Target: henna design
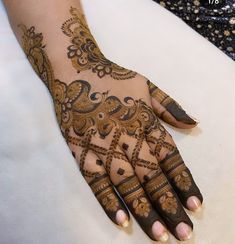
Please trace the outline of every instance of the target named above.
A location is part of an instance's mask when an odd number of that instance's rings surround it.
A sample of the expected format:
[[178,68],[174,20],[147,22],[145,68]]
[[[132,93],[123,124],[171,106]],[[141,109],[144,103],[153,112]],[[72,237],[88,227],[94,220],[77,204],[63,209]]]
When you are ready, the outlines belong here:
[[169,191],[167,192],[165,192],[164,195],[160,197],[159,201],[163,210],[168,213],[172,214],[176,214],[178,206],[178,204],[176,199],[173,194]]
[[193,228],[193,225],[191,221],[187,215],[184,211],[182,206],[177,196],[173,190],[166,177],[161,171],[155,173],[152,177],[146,177],[144,182],[143,185],[149,197],[154,204],[158,210],[164,221],[167,225],[169,229],[176,237],[178,239],[177,235],[175,231],[176,226],[181,222],[185,222],[186,223]]
[[153,153],[159,157],[160,155],[161,150],[164,148],[168,149],[169,151],[173,151],[175,150],[175,146],[168,142],[166,140],[167,133],[164,127],[163,127],[160,123],[157,131],[160,131],[160,135],[161,136],[157,137],[151,135],[147,135],[146,138],[146,140],[149,144],[153,144],[154,146],[154,148]]
[[[194,124],[196,123],[193,119],[189,117],[179,104],[173,99],[165,93],[159,88],[149,81],[147,81],[149,88],[150,95],[160,103],[170,114],[174,116],[176,120],[180,121],[187,124]],[[165,111],[162,113],[157,115],[161,118],[165,117],[164,116]]]
[[120,194],[121,194],[127,205],[129,210],[130,210],[140,224],[141,228],[148,234],[151,239],[155,240],[155,239],[152,234],[151,229],[153,223],[157,220],[163,223],[161,219],[156,213],[149,201],[148,197],[145,193],[142,187],[139,182],[138,178],[134,175],[127,178],[121,182],[117,185],[117,188]]
[[[25,52],[33,67],[40,77],[48,87],[52,95],[55,106],[56,115],[63,135],[68,143],[81,148],[81,153],[79,160],[79,167],[83,176],[89,179],[89,185],[101,204],[108,216],[115,222],[115,214],[118,209],[125,209],[124,205],[117,197],[112,187],[109,177],[114,159],[118,159],[123,162],[129,164],[125,154],[117,149],[121,135],[124,134],[132,137],[136,139],[136,143],[131,158],[133,167],[143,167],[154,171],[159,174],[159,167],[156,162],[152,162],[140,157],[143,142],[147,136],[147,141],[156,145],[155,149],[153,153],[160,154],[162,148],[166,148],[174,152],[175,146],[166,141],[166,131],[150,107],[140,99],[136,100],[130,97],[126,97],[122,102],[117,96],[109,96],[107,92],[97,92],[91,93],[91,87],[88,81],[80,80],[76,80],[68,85],[60,80],[54,78],[53,70],[44,49],[43,38],[42,33],[35,33],[35,27],[28,29],[22,25],[23,35],[23,45]],[[145,232],[153,239],[151,231],[152,224],[157,220],[161,220],[152,207],[147,196],[135,175],[122,180],[117,188]],[[145,185],[149,197],[162,209],[162,215],[167,214],[167,223],[173,227],[183,213],[180,206],[175,204],[176,198],[174,193],[163,176],[158,175],[156,178],[150,178]],[[186,183],[191,176],[188,170],[180,171],[173,170],[177,163],[166,165],[172,160],[170,156],[161,164],[166,166],[166,170],[172,178],[178,188],[187,190]],[[86,169],[86,158],[90,150],[97,155],[106,157],[104,164],[108,175]],[[97,132],[103,140],[111,131],[115,132],[108,148],[103,147],[92,143],[92,138]],[[125,175],[125,168],[118,167],[117,175]],[[68,21],[64,26],[64,30],[71,31],[71,26]],[[85,36],[79,26],[74,29],[73,34],[77,31]],[[96,166],[103,166],[101,159],[95,161]],[[123,142],[122,148],[128,151],[129,145]],[[159,136],[155,137],[151,135],[153,131],[157,131]],[[188,190],[187,195],[192,188],[187,182]],[[75,25],[78,20],[74,16]],[[175,216],[171,220],[170,214]],[[189,222],[186,216],[184,221]],[[69,27],[67,30],[65,26]]]
[[68,47],[68,51],[67,55],[69,59],[71,59],[72,64],[78,73],[85,70],[91,70],[92,72],[97,74],[100,79],[108,75],[117,80],[122,80],[134,78],[136,76],[136,72],[131,71],[121,67],[105,58],[99,48],[88,27],[84,16],[78,9],[71,7],[70,12],[72,17],[63,23],[62,28],[63,33],[69,37],[72,44]]
[[74,131],[78,136],[82,136],[91,128],[96,128],[99,134],[104,138],[116,127],[120,128],[121,132],[124,132],[132,136],[140,134],[144,131],[148,134],[153,129],[159,127],[159,122],[150,107],[145,104],[142,100],[135,100],[130,97],[126,97],[123,104],[116,96],[108,96],[108,92],[100,93],[98,92],[90,94],[91,86],[87,81],[80,80],[74,81],[67,86],[62,82],[56,79],[54,90],[54,99],[56,106],[56,113],[58,118],[59,124],[65,133],[72,126]]
[[22,41],[22,47],[31,65],[35,71],[48,88],[51,93],[52,89],[52,85],[54,81],[54,77],[53,70],[51,66],[51,64],[45,51],[44,50],[45,46],[43,43],[43,38],[42,33],[35,33],[35,27],[31,27],[27,30],[26,26],[21,24],[19,26],[23,32]]
[[178,150],[176,148],[176,150],[165,157],[160,163],[161,167],[165,173],[171,184],[174,188],[181,200],[184,205],[184,206],[188,206],[186,204],[188,197],[192,196],[196,196],[202,202],[203,202],[203,198],[201,193],[199,189],[195,183],[189,169],[186,166]]
[[[120,209],[124,210],[125,208],[123,204],[116,195],[112,187],[112,183],[111,183],[107,174],[102,175],[94,178],[89,184],[94,194],[107,214],[109,218],[111,218],[115,224],[116,220],[116,212]],[[126,211],[127,216],[129,216],[128,212]]]
[[182,171],[181,173],[177,175],[174,179],[175,182],[177,187],[181,190],[184,191],[188,191],[190,188],[192,184],[191,180],[188,173],[186,171]]

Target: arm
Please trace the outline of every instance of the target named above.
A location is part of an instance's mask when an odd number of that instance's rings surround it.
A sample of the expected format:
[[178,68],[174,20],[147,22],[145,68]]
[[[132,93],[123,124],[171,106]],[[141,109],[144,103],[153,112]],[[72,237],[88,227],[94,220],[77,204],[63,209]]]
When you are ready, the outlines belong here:
[[[131,212],[147,235],[154,240],[167,240],[166,226],[180,240],[189,238],[193,225],[182,206],[194,211],[200,207],[202,200],[202,196],[171,137],[161,124],[157,116],[178,127],[185,128],[193,128],[196,124],[175,101],[153,84],[145,77],[133,71],[123,68],[107,59],[100,50],[88,27],[79,1],[68,0],[59,2],[54,0],[49,1],[43,0],[34,2],[26,0],[18,4],[17,0],[4,0],[13,29],[27,56],[33,68],[48,88],[52,96],[54,103],[59,126],[66,141],[79,166],[81,172],[108,216],[115,223],[125,227],[128,223],[129,217],[128,210]],[[118,190],[119,195],[115,192],[114,187]]]

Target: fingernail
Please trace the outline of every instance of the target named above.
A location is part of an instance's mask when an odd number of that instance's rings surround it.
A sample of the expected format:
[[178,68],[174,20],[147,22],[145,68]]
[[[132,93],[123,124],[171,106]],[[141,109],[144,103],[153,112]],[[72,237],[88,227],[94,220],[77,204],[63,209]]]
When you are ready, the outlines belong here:
[[152,232],[156,240],[163,242],[166,242],[168,240],[169,236],[165,227],[158,221],[156,221],[152,226]]
[[188,116],[198,124],[199,122],[200,124],[200,121],[194,117],[188,114]]
[[176,228],[176,231],[178,236],[181,241],[185,241],[190,239],[192,236],[192,228],[188,225],[182,222],[178,224]]
[[129,225],[129,221],[128,217],[124,211],[122,210],[118,210],[116,214],[116,220],[118,224],[125,228],[126,227]]
[[187,199],[187,204],[188,208],[192,211],[199,212],[201,209],[201,203],[199,199],[195,196],[192,196]]

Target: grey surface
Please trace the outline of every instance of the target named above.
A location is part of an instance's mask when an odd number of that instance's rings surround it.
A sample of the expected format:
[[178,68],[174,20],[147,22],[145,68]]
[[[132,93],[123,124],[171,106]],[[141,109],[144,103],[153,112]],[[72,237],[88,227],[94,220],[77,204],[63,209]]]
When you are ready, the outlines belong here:
[[[183,155],[204,195],[205,203],[202,213],[191,216],[195,226],[195,234],[192,240],[184,243],[191,244],[233,244],[235,240],[235,210],[235,147],[234,143],[235,131],[235,63],[178,19],[150,0],[84,0],[85,11],[93,33],[104,52],[108,57],[122,65],[141,72],[177,99],[189,111],[201,121],[199,127],[191,131],[174,130],[168,127]],[[0,179],[0,244],[85,244],[89,243],[106,244],[134,244],[151,243],[133,220],[131,228],[124,232],[113,225],[105,215],[82,178],[57,126],[50,97],[45,87],[33,72],[10,29],[3,7],[0,2]],[[177,243],[172,236],[170,243]]]

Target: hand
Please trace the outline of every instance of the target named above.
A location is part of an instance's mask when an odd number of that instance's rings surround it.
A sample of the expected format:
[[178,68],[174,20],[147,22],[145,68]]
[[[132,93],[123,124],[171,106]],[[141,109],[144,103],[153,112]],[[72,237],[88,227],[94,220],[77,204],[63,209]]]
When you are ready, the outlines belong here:
[[23,34],[22,38],[24,51],[35,70],[48,87],[52,95],[60,128],[78,164],[82,174],[94,193],[109,218],[115,223],[122,226],[128,225],[129,216],[127,208],[128,208],[147,235],[154,240],[166,240],[168,236],[166,227],[174,234],[177,239],[185,240],[190,237],[193,226],[183,207],[195,211],[200,208],[202,201],[202,196],[182,158],[171,136],[161,124],[158,117],[172,125],[182,128],[193,128],[196,124],[175,101],[140,74],[123,68],[105,58],[99,49],[87,26],[83,16],[76,8],[70,8],[71,18],[64,22],[62,30],[70,43],[67,49],[67,54],[77,72],[77,80],[72,81],[63,81],[54,78],[53,68],[45,51],[42,33],[36,33],[34,26],[28,29],[22,25]]

